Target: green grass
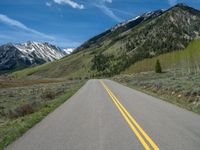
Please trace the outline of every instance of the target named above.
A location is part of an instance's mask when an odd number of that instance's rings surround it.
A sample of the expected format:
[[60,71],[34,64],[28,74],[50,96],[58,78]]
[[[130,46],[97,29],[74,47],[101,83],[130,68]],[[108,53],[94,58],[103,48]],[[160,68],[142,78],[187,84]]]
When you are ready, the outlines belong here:
[[31,78],[49,78],[68,77],[80,77],[80,73],[82,78],[84,76],[89,76],[88,69],[89,63],[91,59],[91,57],[88,52],[81,52],[71,55],[70,55],[60,60],[55,61],[50,63],[48,63],[38,66],[26,69],[12,73],[10,76],[19,78],[23,78],[28,76]]
[[163,69],[181,69],[182,72],[194,72],[196,73],[200,71],[200,39],[199,39],[191,42],[186,49],[172,52],[165,54],[160,55],[152,58],[145,59],[134,64],[124,71],[124,74],[128,74],[135,73],[150,71],[154,71],[155,67],[156,60],[160,60],[161,65]]
[[[63,94],[61,96],[57,96],[57,98],[43,102],[37,111],[34,112],[34,113],[26,115],[25,116],[11,119],[12,118],[0,118],[0,120],[3,119],[2,123],[1,121],[0,124],[0,150],[1,150],[6,146],[15,140],[19,137],[34,125],[40,121],[51,112],[67,100],[86,82],[84,80],[79,82],[72,84],[74,85],[70,85],[69,89]],[[17,105],[21,105],[25,102],[21,101],[19,104],[19,101],[15,100],[16,101],[12,102],[13,107]],[[6,101],[2,101],[1,102],[1,103],[5,103],[6,102],[6,109],[7,109],[11,108],[11,104]],[[65,83],[61,83],[62,87],[64,84]],[[3,98],[1,96],[0,100]]]

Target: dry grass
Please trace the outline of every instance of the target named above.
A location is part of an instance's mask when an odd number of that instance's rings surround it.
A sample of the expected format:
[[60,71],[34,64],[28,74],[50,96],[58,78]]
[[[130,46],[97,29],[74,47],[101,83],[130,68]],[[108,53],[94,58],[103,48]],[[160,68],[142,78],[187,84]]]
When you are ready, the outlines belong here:
[[181,72],[176,71],[175,73],[169,70],[164,73],[158,74],[157,74],[153,72],[148,72],[129,75],[122,75],[114,77],[113,79],[130,87],[135,88],[142,91],[165,100],[172,103],[185,108],[189,110],[200,114],[200,78],[199,74],[186,74],[186,72],[183,76]]
[[16,87],[25,86],[37,84],[43,84],[54,83],[63,82],[63,80],[54,79],[52,80],[36,80],[30,79],[32,80],[28,79],[17,79],[5,77],[0,77],[0,88],[5,88]]
[[68,80],[45,80],[30,80],[26,79],[26,80],[10,78],[1,77],[0,82],[1,83],[0,90],[0,150],[10,143],[42,119],[48,114],[64,102],[78,90],[83,84],[86,80],[74,80],[76,79]]

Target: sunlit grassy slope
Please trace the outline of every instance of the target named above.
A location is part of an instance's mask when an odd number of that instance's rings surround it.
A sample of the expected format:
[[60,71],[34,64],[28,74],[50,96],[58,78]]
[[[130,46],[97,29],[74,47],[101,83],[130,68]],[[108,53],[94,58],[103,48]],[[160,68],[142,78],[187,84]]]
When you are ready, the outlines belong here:
[[160,60],[161,65],[163,69],[179,69],[183,71],[184,72],[199,72],[200,70],[200,39],[199,39],[191,42],[186,49],[178,51],[176,51],[164,54],[151,58],[145,59],[134,64],[124,71],[124,73],[136,73],[149,71],[153,71],[155,67],[156,60]]
[[97,45],[91,48],[87,48],[87,49],[76,52],[60,60],[55,61],[50,63],[48,63],[38,66],[29,68],[12,73],[11,76],[22,78],[24,77],[35,78],[61,78],[65,77],[70,78],[90,78],[96,76],[97,72],[96,70],[92,70],[91,67],[92,60],[96,54],[101,53],[108,54],[119,55],[119,45],[118,43],[108,47],[107,45],[110,45],[111,41],[112,40],[107,40],[101,43],[103,44],[100,46]]
[[70,55],[62,59],[51,63],[47,63],[39,66],[30,68],[20,71],[13,73],[12,76],[19,77],[25,77],[29,76],[33,78],[42,78],[47,77],[51,78],[64,77],[88,77],[89,74],[91,74],[88,65],[91,60],[91,59],[90,55],[86,52],[83,51],[72,55]]

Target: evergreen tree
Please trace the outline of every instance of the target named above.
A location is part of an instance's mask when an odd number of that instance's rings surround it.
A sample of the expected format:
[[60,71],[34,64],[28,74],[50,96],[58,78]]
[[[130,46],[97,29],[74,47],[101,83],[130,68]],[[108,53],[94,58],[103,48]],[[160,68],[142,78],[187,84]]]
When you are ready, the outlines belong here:
[[159,60],[157,60],[156,63],[155,68],[155,72],[158,73],[162,73],[162,68]]

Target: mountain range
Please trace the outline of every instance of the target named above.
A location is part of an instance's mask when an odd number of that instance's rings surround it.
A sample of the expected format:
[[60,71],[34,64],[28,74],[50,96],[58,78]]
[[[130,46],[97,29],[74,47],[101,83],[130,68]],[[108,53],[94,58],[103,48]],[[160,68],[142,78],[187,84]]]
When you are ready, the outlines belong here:
[[0,71],[4,72],[13,70],[22,69],[28,67],[37,65],[56,60],[63,58],[63,57],[69,53],[67,53],[59,48],[46,42],[42,43],[29,41],[28,42],[21,44],[14,44],[10,43],[0,46]]
[[56,62],[42,65],[37,67],[28,69],[15,73],[16,76],[23,76],[32,75],[40,77],[64,77],[69,76],[75,77],[84,76],[88,77],[103,76],[110,76],[121,73],[123,71],[133,64],[143,59],[157,56],[161,54],[182,50],[187,47],[190,42],[200,37],[200,11],[183,4],[178,4],[167,10],[162,9],[146,13],[124,22],[116,25],[110,29],[100,34],[89,40],[76,49],[72,54]]

